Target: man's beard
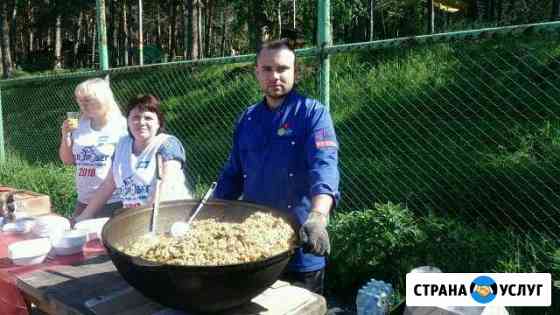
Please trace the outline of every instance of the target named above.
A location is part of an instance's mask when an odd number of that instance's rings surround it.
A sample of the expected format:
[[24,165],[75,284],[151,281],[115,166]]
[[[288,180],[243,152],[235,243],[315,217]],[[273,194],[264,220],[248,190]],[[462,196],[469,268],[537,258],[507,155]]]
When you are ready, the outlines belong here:
[[287,92],[285,89],[281,89],[283,90],[278,93],[273,91],[267,90],[265,90],[265,95],[273,99],[279,99],[284,98],[290,91],[288,90]]

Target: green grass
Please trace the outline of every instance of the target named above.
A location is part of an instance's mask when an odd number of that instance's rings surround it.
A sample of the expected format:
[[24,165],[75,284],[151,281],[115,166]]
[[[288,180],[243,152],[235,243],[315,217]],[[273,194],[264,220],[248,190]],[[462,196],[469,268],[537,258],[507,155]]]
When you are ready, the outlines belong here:
[[7,158],[7,162],[0,165],[0,182],[6,186],[38,192],[48,195],[51,199],[52,211],[62,215],[69,216],[73,211],[77,195],[76,195],[74,183],[74,172],[72,167],[64,167],[59,164],[36,162],[32,163],[27,161],[11,151],[8,151]]

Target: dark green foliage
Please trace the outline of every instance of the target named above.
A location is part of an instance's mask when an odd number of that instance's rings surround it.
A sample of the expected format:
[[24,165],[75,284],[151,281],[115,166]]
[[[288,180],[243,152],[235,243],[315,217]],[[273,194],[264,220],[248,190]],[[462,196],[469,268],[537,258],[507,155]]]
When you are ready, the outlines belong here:
[[385,204],[376,204],[375,208],[361,211],[354,211],[346,213],[337,213],[329,227],[332,251],[329,260],[328,274],[329,284],[333,289],[342,291],[352,291],[370,278],[382,279],[395,283],[400,281],[399,277],[405,272],[415,266],[413,262],[408,260],[408,253],[421,243],[425,237],[415,220],[411,211],[396,204],[389,203]]

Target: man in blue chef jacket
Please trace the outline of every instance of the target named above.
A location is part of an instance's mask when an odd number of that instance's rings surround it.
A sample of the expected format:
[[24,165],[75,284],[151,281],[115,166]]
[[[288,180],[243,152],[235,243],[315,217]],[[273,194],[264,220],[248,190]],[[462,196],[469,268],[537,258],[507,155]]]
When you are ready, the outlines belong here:
[[241,115],[235,127],[232,150],[220,177],[213,197],[234,200],[242,196],[245,201],[266,205],[293,213],[301,225],[299,233],[304,249],[297,251],[282,278],[320,294],[323,292],[325,257],[330,251],[329,237],[326,228],[330,212],[339,199],[338,145],[332,120],[327,108],[318,101],[304,96],[294,90],[294,82],[297,75],[294,52],[285,40],[266,42],[257,54],[256,76],[264,95],[263,100],[247,108]]

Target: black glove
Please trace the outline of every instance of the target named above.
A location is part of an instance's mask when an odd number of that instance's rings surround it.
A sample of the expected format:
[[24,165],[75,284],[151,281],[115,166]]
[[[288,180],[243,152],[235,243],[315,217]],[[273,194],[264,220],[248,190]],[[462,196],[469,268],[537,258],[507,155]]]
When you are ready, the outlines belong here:
[[330,243],[326,227],[328,223],[328,215],[320,213],[316,211],[311,211],[305,223],[301,227],[299,231],[300,241],[301,241],[304,252],[313,254],[317,256],[324,256],[330,254]]

